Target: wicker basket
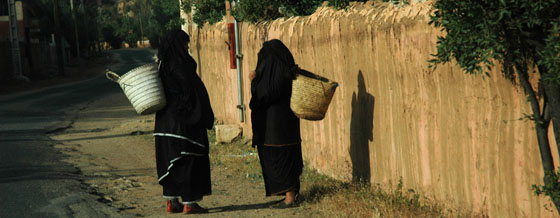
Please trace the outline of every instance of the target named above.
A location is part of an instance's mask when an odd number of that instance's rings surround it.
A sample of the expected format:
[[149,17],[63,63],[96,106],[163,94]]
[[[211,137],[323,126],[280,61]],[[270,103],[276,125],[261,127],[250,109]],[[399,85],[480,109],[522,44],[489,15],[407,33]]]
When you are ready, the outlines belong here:
[[130,102],[138,114],[143,115],[153,113],[165,107],[166,101],[162,83],[158,73],[158,65],[155,63],[151,63],[133,69],[121,76],[119,76],[115,73],[109,70],[106,73],[107,78],[119,84]]
[[322,120],[325,116],[327,110],[335,91],[338,86],[338,83],[304,70],[300,70],[293,82],[290,106],[295,115],[301,119],[312,120]]

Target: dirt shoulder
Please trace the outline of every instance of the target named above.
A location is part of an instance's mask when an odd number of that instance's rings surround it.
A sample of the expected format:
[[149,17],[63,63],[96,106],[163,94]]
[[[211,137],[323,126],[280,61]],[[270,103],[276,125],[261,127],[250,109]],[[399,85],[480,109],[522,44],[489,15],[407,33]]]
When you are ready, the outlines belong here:
[[[280,210],[267,208],[271,202],[281,199],[281,197],[266,197],[258,157],[255,149],[251,148],[249,139],[241,139],[229,144],[215,144],[215,131],[209,131],[212,187],[212,195],[206,196],[200,204],[211,212],[200,217],[426,217],[486,217],[482,215],[445,208],[402,187],[388,192],[375,186],[342,182],[331,179],[305,167],[301,178],[302,184],[301,203],[300,207]],[[56,141],[55,147],[67,155],[65,160],[77,167],[83,175],[85,184],[89,193],[96,195],[99,201],[118,209],[123,216],[152,217],[165,217],[182,216],[182,214],[166,214],[161,186],[157,182],[155,159],[155,146],[153,133],[154,123],[154,115],[138,116],[122,92],[104,97],[87,105],[79,111],[71,127],[61,132],[50,134],[51,138]]]
[[[120,210],[123,215],[133,215],[145,217],[161,217],[174,216],[165,213],[165,201],[162,197],[161,187],[157,182],[155,167],[155,156],[154,138],[151,134],[154,126],[154,115],[140,116],[136,115],[122,93],[101,99],[90,104],[80,111],[71,128],[50,136],[59,143],[54,146],[67,154],[66,161],[78,167],[86,178],[85,182],[89,187],[89,192],[99,196],[99,200]],[[263,217],[267,216],[284,217],[303,216],[307,213],[304,208],[298,208],[283,210],[268,209],[269,203],[280,198],[276,197],[265,198],[264,193],[264,186],[260,175],[255,152],[244,139],[230,144],[215,144],[212,130],[209,135],[211,139],[212,185],[213,194],[204,198],[201,205],[210,209],[210,213],[202,216],[207,217]]]

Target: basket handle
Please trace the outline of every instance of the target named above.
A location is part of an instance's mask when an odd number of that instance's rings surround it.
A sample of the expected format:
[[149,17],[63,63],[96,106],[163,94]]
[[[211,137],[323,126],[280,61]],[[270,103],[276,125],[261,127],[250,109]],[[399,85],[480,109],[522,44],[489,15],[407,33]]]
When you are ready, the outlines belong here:
[[120,79],[120,76],[114,72],[109,69],[107,69],[106,72],[106,77],[110,80],[114,82],[117,82],[118,84],[118,80]]
[[[319,80],[325,82],[329,82],[329,80],[328,79],[318,75],[312,73],[306,70],[300,68],[294,72],[297,74],[308,77],[310,78]],[[297,68],[297,65],[296,66]]]
[[339,85],[337,82],[334,82],[332,85],[331,89],[333,90],[337,88]]

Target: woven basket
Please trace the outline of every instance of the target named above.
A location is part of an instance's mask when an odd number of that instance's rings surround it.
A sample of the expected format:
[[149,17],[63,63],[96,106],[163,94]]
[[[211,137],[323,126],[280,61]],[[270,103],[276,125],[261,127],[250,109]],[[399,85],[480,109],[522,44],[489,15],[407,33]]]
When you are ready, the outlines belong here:
[[107,78],[119,84],[128,99],[136,111],[140,115],[151,114],[165,107],[166,103],[165,94],[161,80],[158,74],[158,65],[155,63],[151,63],[133,69],[121,76],[109,70],[106,73]]
[[301,119],[312,120],[322,120],[325,116],[327,110],[335,91],[339,84],[326,78],[319,76],[307,71],[300,69],[294,81],[293,81],[290,106],[295,115]]

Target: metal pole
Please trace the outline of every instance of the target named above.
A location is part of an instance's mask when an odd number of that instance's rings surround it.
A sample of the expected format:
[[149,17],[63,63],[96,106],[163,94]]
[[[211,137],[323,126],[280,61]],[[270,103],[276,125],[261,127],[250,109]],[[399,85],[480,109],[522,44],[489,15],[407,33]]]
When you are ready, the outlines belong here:
[[80,54],[79,41],[78,27],[75,12],[74,7],[73,0],[70,0],[70,4],[72,17],[74,23],[75,33],[76,47],[77,57],[80,58]]
[[13,77],[16,79],[23,79],[22,70],[21,57],[19,45],[19,36],[17,18],[17,12],[15,2],[14,0],[8,0],[9,23],[10,28],[9,28],[12,51],[13,73]]
[[[243,57],[241,53],[240,54],[238,27],[238,23],[234,16],[235,41],[236,57],[237,74],[238,96],[238,104],[237,108],[239,109],[239,116],[240,122],[244,122],[244,114],[245,106],[243,103],[242,85],[241,66],[241,58]],[[233,8],[235,8],[236,2],[236,0],[232,1]]]
[[62,31],[60,25],[60,0],[54,0],[54,12],[55,34],[55,40],[57,57],[57,61],[58,71],[60,75],[65,75],[64,69],[63,44],[62,35]]

